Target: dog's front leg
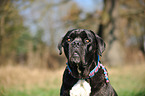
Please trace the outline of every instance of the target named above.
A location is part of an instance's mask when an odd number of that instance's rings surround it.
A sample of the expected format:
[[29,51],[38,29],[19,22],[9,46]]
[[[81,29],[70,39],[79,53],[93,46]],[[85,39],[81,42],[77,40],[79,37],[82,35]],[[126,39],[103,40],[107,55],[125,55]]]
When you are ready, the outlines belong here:
[[70,96],[70,91],[69,93],[70,90],[65,88],[64,84],[63,84],[60,91],[61,91],[60,94],[60,96]]
[[60,96],[70,96],[70,91],[73,86],[77,83],[78,79],[76,79],[70,75],[67,69],[64,71],[63,78],[63,80],[60,92]]

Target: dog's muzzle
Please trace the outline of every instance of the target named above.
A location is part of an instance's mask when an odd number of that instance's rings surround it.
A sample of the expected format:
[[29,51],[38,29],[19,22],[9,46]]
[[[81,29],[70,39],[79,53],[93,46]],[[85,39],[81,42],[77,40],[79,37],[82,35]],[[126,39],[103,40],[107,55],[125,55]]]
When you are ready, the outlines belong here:
[[76,52],[74,52],[71,57],[71,62],[78,63],[80,63],[81,59],[80,60],[80,55]]
[[70,44],[71,48],[70,46],[71,49],[69,49],[70,51],[70,58],[71,62],[78,63],[82,62],[81,61],[81,54],[82,56],[81,52],[81,48],[83,44],[82,44],[81,40],[77,38],[78,39],[76,39]]

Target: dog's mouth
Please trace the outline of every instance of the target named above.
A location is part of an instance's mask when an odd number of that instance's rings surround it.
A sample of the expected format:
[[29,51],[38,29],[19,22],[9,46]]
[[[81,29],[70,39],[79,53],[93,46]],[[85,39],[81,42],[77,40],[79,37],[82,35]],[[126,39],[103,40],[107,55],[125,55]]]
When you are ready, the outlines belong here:
[[76,70],[74,71],[73,72],[74,76],[78,78],[81,77],[82,78],[86,78],[88,75],[88,73],[83,71],[87,70],[86,69],[86,64],[83,60],[83,57],[80,56],[84,56],[77,51],[75,51],[71,53],[73,54],[70,56],[70,61],[72,69],[72,70]]
[[78,52],[74,52],[71,57],[71,61],[75,63],[80,63],[81,61],[80,56]]

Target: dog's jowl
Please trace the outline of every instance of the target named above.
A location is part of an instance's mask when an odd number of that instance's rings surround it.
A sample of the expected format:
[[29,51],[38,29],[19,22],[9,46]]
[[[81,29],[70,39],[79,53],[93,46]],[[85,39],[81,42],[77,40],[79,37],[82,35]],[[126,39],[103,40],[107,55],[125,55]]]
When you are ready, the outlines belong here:
[[67,66],[65,70],[63,75],[63,79],[61,88],[60,92],[60,96],[117,96],[117,94],[113,88],[110,84],[108,77],[107,71],[105,67],[101,64],[99,60],[99,56],[102,56],[102,54],[105,49],[105,42],[97,35],[92,31],[91,30],[81,29],[72,29],[74,30],[69,30],[66,34],[62,39],[58,46],[58,48],[60,52],[61,55],[62,53],[62,47],[63,47],[65,55],[67,59]]

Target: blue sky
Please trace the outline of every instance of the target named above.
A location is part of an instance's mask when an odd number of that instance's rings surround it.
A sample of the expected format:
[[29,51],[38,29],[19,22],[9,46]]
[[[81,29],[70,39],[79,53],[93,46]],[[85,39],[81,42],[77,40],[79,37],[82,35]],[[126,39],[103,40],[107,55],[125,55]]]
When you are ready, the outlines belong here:
[[87,13],[91,13],[96,11],[97,10],[101,10],[103,7],[103,0],[74,0],[83,11]]

